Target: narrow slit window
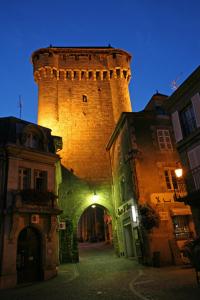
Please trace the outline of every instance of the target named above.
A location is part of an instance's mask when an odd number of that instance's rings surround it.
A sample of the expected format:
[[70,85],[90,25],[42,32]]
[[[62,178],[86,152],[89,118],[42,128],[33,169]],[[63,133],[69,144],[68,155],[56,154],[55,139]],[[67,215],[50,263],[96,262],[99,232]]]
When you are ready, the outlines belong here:
[[85,102],[87,102],[88,101],[87,96],[88,95],[83,95],[82,97],[82,101]]

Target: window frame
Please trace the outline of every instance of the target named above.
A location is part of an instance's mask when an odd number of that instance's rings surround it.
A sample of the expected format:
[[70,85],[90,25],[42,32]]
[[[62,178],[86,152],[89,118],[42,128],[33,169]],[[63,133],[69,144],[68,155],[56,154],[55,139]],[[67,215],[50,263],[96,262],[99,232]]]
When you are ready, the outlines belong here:
[[187,137],[188,136],[197,129],[197,125],[195,116],[194,109],[192,103],[190,103],[180,111],[179,112],[179,117],[182,131],[183,135],[183,137]]
[[191,237],[191,231],[189,225],[189,216],[187,215],[177,215],[172,217],[172,221],[174,229],[174,233],[176,240],[186,240]]
[[157,139],[159,147],[160,150],[163,151],[173,151],[173,147],[170,133],[170,130],[165,128],[157,128]]
[[[44,192],[48,190],[48,172],[45,170],[34,169],[34,189],[35,191]],[[42,175],[41,177],[39,176]]]
[[[31,187],[31,168],[23,167],[19,167],[18,170],[18,188],[19,190],[23,190],[30,189]],[[24,174],[24,171],[27,171],[27,174]],[[23,170],[23,175],[22,173]]]

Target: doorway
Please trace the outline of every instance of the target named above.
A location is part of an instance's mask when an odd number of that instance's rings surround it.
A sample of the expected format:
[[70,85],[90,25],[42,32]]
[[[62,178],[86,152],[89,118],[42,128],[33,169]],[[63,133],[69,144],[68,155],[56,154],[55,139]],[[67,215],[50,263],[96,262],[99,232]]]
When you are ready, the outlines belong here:
[[134,244],[133,245],[134,240],[133,236],[132,227],[130,223],[128,224],[124,224],[124,232],[125,240],[126,252],[126,256],[129,257],[135,257],[135,253]]
[[27,227],[21,231],[18,238],[17,251],[17,259],[16,263],[17,267],[17,280],[18,284],[23,283],[29,282],[38,281],[42,279],[41,264],[41,237],[38,231],[34,228],[30,227]]

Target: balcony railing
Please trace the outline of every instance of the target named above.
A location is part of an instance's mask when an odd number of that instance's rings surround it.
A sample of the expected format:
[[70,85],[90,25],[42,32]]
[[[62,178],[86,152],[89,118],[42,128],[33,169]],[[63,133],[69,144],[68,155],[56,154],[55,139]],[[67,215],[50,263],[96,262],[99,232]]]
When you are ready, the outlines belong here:
[[199,166],[187,172],[186,178],[186,182],[188,193],[191,193],[196,191],[200,191],[200,164]]
[[40,206],[44,207],[57,208],[57,200],[56,202],[57,197],[53,192],[47,191],[39,191],[31,189],[25,189],[27,190],[22,190],[13,192],[13,197],[14,195],[15,201],[17,206],[26,205],[33,205]]

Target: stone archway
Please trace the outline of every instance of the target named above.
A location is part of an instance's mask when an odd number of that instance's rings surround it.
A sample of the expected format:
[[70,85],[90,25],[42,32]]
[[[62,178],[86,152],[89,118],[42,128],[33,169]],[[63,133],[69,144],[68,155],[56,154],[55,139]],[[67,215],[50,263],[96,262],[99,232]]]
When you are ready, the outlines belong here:
[[42,255],[41,236],[38,230],[32,227],[29,226],[25,228],[19,233],[17,244],[17,256],[16,260],[17,272],[17,282],[18,284],[28,282],[38,281],[42,279]]
[[112,244],[112,218],[109,212],[104,206],[97,204],[92,204],[86,208],[80,217],[77,228],[77,236],[78,240],[80,243],[85,242],[93,243],[98,242],[106,242]]

